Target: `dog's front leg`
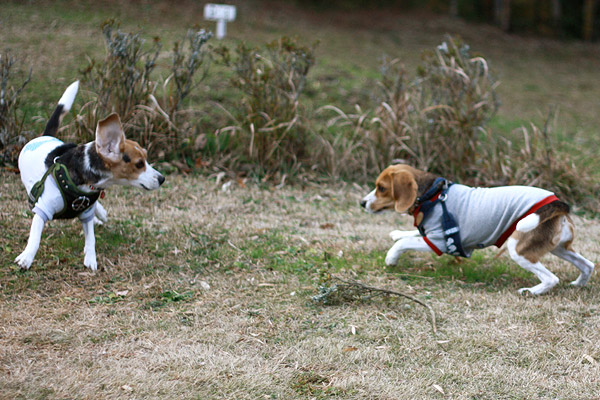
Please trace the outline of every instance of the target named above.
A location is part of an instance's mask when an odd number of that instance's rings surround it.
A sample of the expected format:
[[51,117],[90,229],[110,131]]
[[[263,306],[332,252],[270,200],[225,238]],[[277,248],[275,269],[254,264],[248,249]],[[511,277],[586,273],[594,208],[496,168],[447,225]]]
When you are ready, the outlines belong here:
[[25,269],[29,269],[39,248],[42,233],[45,223],[43,219],[38,214],[34,214],[31,226],[30,233],[26,247],[22,253],[17,257],[16,257],[15,261],[21,268]]
[[94,224],[98,225],[102,225],[107,222],[107,218],[108,216],[107,212],[104,208],[100,203],[101,202],[97,202],[95,203],[94,216]]
[[406,237],[399,240],[391,247],[386,256],[385,261],[387,265],[396,265],[400,256],[405,252],[410,250],[421,251],[432,251],[425,241],[422,237]]
[[412,237],[419,237],[421,236],[419,231],[417,230],[404,231],[398,230],[394,230],[389,233],[389,237],[390,236],[392,240],[397,241],[401,239]]
[[97,271],[97,263],[95,245],[94,224],[93,219],[86,222],[82,222],[85,240],[84,251],[84,265],[89,268],[93,271]]

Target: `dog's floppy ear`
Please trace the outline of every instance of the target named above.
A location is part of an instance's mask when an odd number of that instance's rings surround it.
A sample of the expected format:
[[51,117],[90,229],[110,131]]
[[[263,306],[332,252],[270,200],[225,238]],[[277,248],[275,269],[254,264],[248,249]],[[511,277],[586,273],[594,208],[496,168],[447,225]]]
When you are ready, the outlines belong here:
[[121,148],[125,141],[125,137],[119,116],[114,112],[103,120],[99,121],[96,131],[96,141],[95,139],[96,150],[101,157],[110,161],[116,162],[120,160],[121,156]]
[[395,201],[395,210],[398,212],[406,212],[414,203],[416,199],[418,186],[413,174],[407,171],[396,171],[392,177],[392,188],[391,192],[392,196]]

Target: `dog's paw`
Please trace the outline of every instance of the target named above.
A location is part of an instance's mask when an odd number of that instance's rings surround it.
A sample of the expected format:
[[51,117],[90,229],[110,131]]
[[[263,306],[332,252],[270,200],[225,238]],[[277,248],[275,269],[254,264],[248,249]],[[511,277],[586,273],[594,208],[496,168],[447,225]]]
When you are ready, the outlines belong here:
[[581,287],[586,285],[591,276],[591,274],[583,275],[585,274],[580,274],[578,278],[574,281],[573,280],[570,284],[574,286]]
[[18,264],[20,268],[25,269],[29,269],[34,259],[34,255],[32,255],[24,251],[19,256],[18,255],[14,261]]
[[98,218],[94,216],[93,220],[93,224],[95,225],[99,225],[99,226],[104,224],[104,222]]
[[418,231],[408,231],[394,230],[389,233],[390,238],[394,241],[398,241],[398,240],[410,237],[414,237],[419,236],[419,235]]
[[531,292],[531,288],[520,288],[522,289],[518,289],[518,291],[519,295],[524,296],[532,296],[535,294]]
[[390,238],[394,241],[395,241],[399,240],[403,238],[403,233],[405,232],[398,230],[394,230],[389,233]]
[[94,254],[86,254],[84,258],[84,266],[88,268],[92,271],[97,271],[97,262],[96,255]]
[[[97,201],[94,212],[95,217],[94,219],[94,223],[100,225],[107,222],[108,216],[107,212],[102,205],[98,202]],[[100,222],[95,222],[98,220]]]
[[518,294],[525,296],[529,295],[536,296],[543,294],[547,292],[555,286],[558,281],[559,280],[557,280],[546,284],[542,283],[530,288],[522,288],[518,290]]
[[387,254],[385,260],[386,265],[391,266],[397,265],[400,254],[397,254],[397,252],[393,250],[395,249],[390,249]]

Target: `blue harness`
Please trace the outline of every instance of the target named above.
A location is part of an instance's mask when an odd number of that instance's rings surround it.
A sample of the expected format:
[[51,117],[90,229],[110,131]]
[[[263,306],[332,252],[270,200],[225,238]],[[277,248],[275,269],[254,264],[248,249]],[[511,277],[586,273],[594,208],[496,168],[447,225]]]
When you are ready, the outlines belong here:
[[419,212],[423,212],[423,218],[417,226],[417,228],[422,236],[426,237],[423,225],[431,210],[439,203],[441,203],[442,209],[442,223],[447,253],[454,256],[468,257],[463,248],[460,237],[460,230],[455,218],[447,209],[445,202],[447,197],[448,188],[454,183],[442,178],[436,178],[431,187],[421,196],[415,201],[415,217]]

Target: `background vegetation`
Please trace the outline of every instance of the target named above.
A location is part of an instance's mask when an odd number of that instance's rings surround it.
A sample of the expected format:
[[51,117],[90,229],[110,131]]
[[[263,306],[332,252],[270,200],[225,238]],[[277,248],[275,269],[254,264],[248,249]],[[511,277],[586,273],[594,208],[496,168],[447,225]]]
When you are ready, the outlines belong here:
[[[217,43],[204,29],[190,29],[170,43],[153,32],[126,31],[119,22],[108,18],[91,33],[94,38],[104,38],[104,56],[98,56],[99,48],[86,54],[87,65],[80,66],[75,78],[82,79],[84,105],[75,109],[75,117],[62,133],[65,137],[79,142],[93,139],[95,121],[112,110],[119,112],[126,128],[126,134],[146,146],[153,161],[164,161],[165,169],[192,170],[209,166],[236,175],[277,182],[326,177],[368,183],[385,166],[400,160],[464,183],[473,185],[536,184],[554,190],[565,200],[590,212],[597,211],[600,186],[584,163],[576,164],[579,154],[556,143],[556,108],[549,104],[542,126],[526,120],[518,130],[499,129],[492,123],[501,101],[496,91],[498,83],[485,51],[473,51],[469,43],[456,37],[441,36],[437,45],[422,50],[420,63],[412,72],[399,58],[389,59],[380,53],[379,74],[370,79],[370,87],[360,83],[361,72],[349,72],[348,82],[362,92],[354,104],[328,90],[318,94],[319,80],[314,81],[309,72],[319,65],[317,41],[307,46],[305,39],[282,36],[268,43],[255,45],[247,41]],[[0,150],[7,165],[13,165],[24,137],[31,136],[36,130],[24,109],[19,109],[17,96],[24,88],[18,77],[26,66],[15,66],[15,59],[6,52],[2,81],[12,95],[2,109],[3,137]]]

